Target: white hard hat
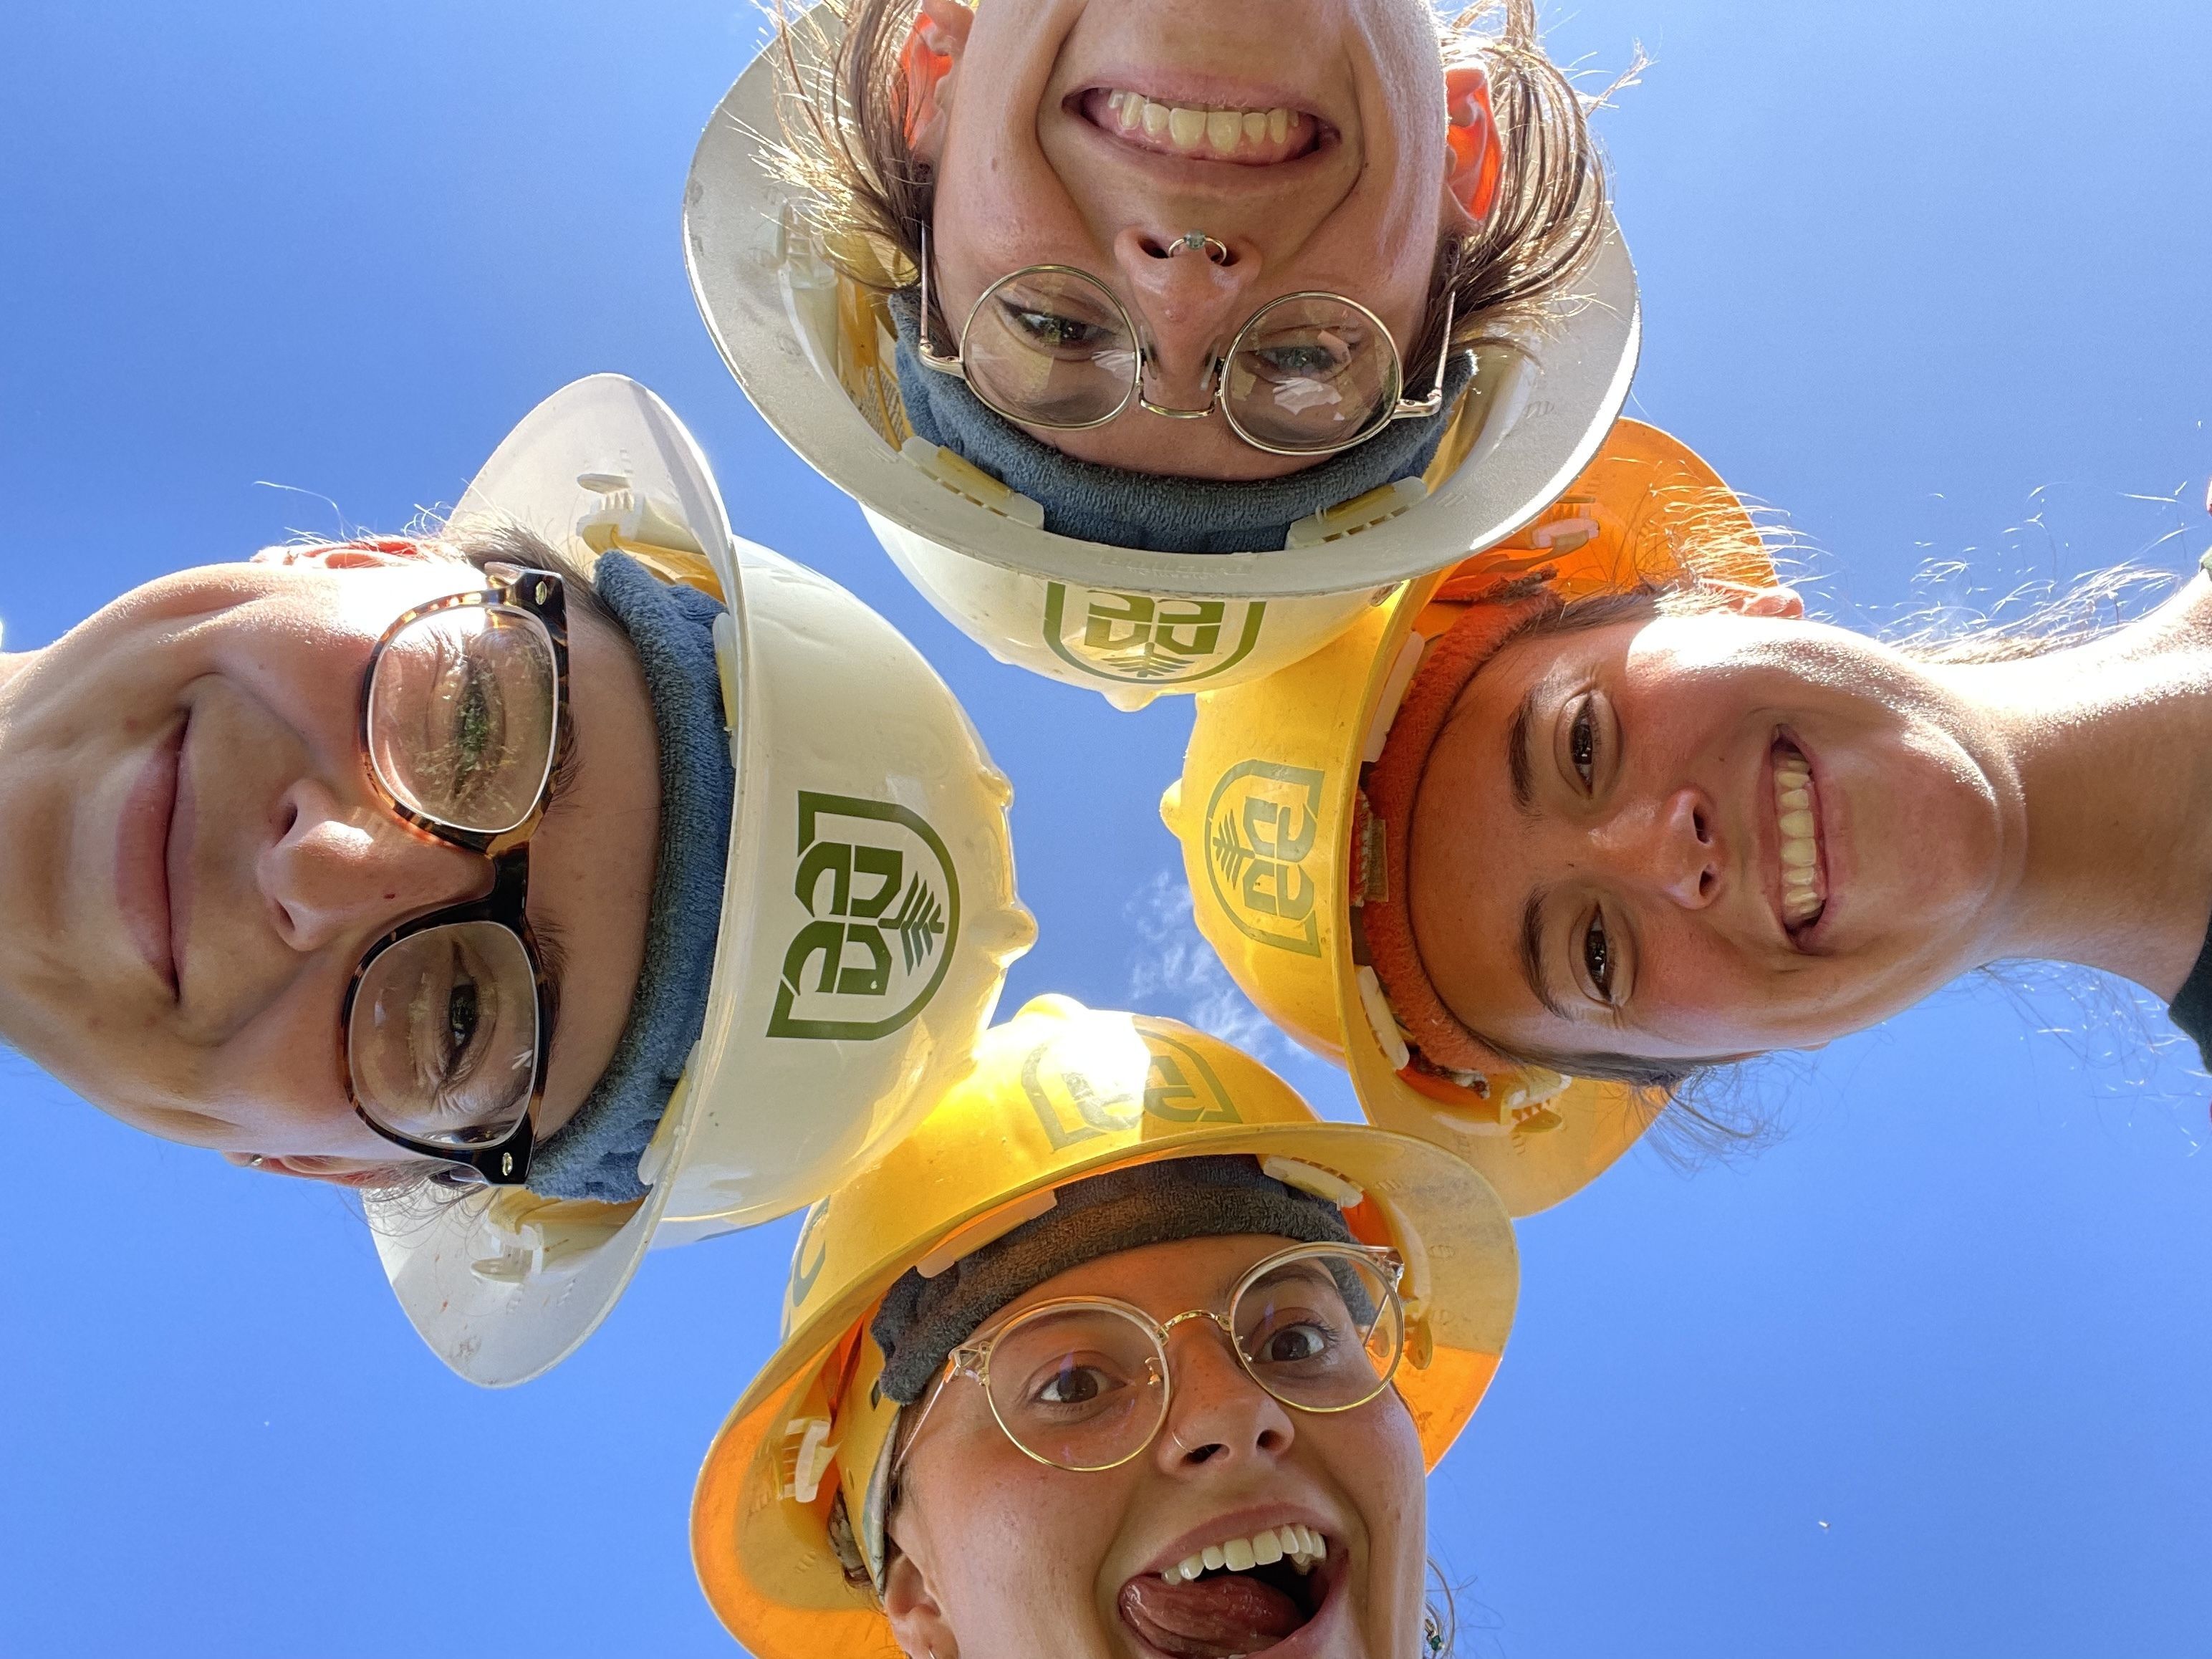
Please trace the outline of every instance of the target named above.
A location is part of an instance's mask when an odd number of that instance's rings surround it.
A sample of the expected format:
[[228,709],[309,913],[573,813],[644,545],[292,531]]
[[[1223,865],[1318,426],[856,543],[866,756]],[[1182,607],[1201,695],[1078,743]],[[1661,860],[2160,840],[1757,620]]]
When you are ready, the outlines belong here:
[[[778,45],[772,43],[742,74],[710,118],[694,156],[684,208],[686,258],[695,296],[724,359],[764,419],[808,462],[859,502],[894,562],[947,619],[1001,660],[1104,695],[1119,708],[1139,708],[1159,694],[1218,689],[1269,673],[1322,647],[1404,581],[1450,565],[1515,533],[1549,506],[1588,464],[1625,403],[1640,344],[1640,313],[1634,270],[1615,228],[1580,286],[1577,309],[1522,346],[1481,352],[1474,380],[1440,453],[1458,460],[1430,489],[1421,478],[1404,479],[1298,522],[1280,550],[1224,555],[1144,551],[1047,532],[1042,507],[951,453],[914,436],[896,448],[862,411],[854,392],[896,407],[896,381],[884,340],[853,338],[851,330],[879,326],[826,258],[808,222],[805,193],[770,173],[765,149],[777,132]],[[816,4],[789,32],[802,65],[842,29],[832,4]]]
[[[648,1194],[630,1205],[550,1199],[518,1187],[475,1191],[442,1201],[370,1196],[366,1207],[386,1273],[416,1329],[456,1373],[486,1387],[527,1382],[574,1352],[613,1307],[648,1246],[682,1243],[784,1214],[818,1200],[908,1128],[962,1075],[994,1010],[1006,965],[1033,941],[1034,924],[1016,897],[1006,811],[1012,794],[951,692],[914,647],[852,594],[811,571],[732,536],[713,474],[681,421],[651,392],[625,377],[603,374],[568,385],[529,413],[483,466],[453,516],[515,522],[585,562],[615,546],[717,587],[728,611],[714,629],[736,783],[725,886],[703,1032],[639,1168]],[[897,861],[929,914],[903,937],[894,920],[824,919],[806,854],[843,848]],[[893,929],[872,951],[887,969],[827,992],[805,967],[824,927]]]

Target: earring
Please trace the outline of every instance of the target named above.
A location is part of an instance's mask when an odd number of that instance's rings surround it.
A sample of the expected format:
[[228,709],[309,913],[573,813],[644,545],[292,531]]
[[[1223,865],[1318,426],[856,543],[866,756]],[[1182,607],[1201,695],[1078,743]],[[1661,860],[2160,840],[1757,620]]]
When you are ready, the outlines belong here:
[[1423,1617],[1423,1636],[1422,1659],[1439,1659],[1445,1648],[1445,1637],[1440,1623],[1433,1611],[1425,1608]]

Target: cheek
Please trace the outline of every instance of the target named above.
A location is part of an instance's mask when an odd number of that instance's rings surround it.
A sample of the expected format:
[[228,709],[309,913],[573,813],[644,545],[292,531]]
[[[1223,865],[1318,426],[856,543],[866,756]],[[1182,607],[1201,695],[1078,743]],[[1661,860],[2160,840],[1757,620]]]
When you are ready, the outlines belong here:
[[1418,1435],[1403,1403],[1392,1394],[1371,1414],[1358,1412],[1318,1431],[1316,1447],[1330,1476],[1340,1486],[1358,1517],[1365,1544],[1363,1621],[1367,1626],[1369,1652],[1383,1655],[1414,1651],[1427,1573],[1425,1468]]
[[914,1472],[916,1516],[921,1523],[915,1554],[959,1641],[962,1659],[1033,1659],[1039,1652],[1086,1655],[1105,1651],[1103,1617],[1110,1613],[1114,1586],[1100,1586],[1099,1573],[1118,1534],[1127,1500],[1127,1477],[1120,1471],[1078,1475],[1044,1468],[1023,1456],[992,1430],[1004,1453],[975,1435],[956,1450]]

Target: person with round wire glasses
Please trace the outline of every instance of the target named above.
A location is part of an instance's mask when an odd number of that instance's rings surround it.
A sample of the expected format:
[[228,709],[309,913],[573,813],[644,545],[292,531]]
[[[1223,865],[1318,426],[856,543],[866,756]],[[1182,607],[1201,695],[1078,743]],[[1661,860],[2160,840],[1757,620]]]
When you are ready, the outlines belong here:
[[1449,1642],[1449,1599],[1427,1602],[1425,1477],[1473,1414],[1496,1368],[1513,1315],[1518,1267],[1502,1202],[1471,1166],[1423,1140],[1320,1120],[1280,1079],[1231,1045],[1178,1024],[1040,997],[984,1038],[974,1073],[884,1158],[809,1212],[793,1258],[782,1341],[710,1448],[694,1500],[691,1540],[701,1583],[732,1634],[761,1659],[854,1651],[1004,1659],[1032,1653],[1235,1659],[1272,1652],[1431,1659]]
[[[1543,52],[1530,0],[1476,6],[1444,23],[1424,0],[1053,0],[1042,5],[972,7],[957,0],[830,0],[781,21],[782,141],[763,155],[800,192],[802,226],[851,289],[846,311],[876,301],[896,334],[896,387],[854,394],[884,436],[945,448],[1042,507],[1046,531],[1081,539],[1170,552],[1280,549],[1294,523],[1428,469],[1475,374],[1475,349],[1518,349],[1560,316],[1607,234],[1607,185],[1582,95]],[[840,374],[876,357],[873,343],[848,342]]]

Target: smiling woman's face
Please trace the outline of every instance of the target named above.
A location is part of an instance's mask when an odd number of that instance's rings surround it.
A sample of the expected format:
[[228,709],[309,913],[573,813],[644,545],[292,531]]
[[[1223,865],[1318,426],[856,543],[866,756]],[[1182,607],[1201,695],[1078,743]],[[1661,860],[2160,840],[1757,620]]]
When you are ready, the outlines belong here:
[[[1164,406],[1201,410],[1212,398],[1212,365],[1249,315],[1269,298],[1315,289],[1347,295],[1377,313],[1403,351],[1418,335],[1441,237],[1469,223],[1446,185],[1446,90],[1433,17],[1422,0],[1026,0],[981,6],[957,55],[945,115],[919,143],[937,172],[933,246],[940,309],[957,328],[988,286],[1021,266],[1070,264],[1104,280],[1136,321],[1153,355],[1145,395]],[[1081,459],[1139,471],[1222,478],[1277,477],[1313,460],[1271,455],[1240,441],[1221,417],[1172,421],[1132,406],[1119,419],[1086,431],[1030,428],[1034,435]],[[1166,254],[1170,242],[1195,228],[1227,247],[1227,262]],[[1407,364],[1407,385],[1425,387],[1431,364]]]
[[[1147,1449],[1109,1471],[1075,1474],[1032,1461],[998,1429],[981,1387],[965,1377],[949,1383],[910,1449],[891,1534],[896,1544],[884,1604],[905,1651],[976,1659],[1216,1659],[1268,1650],[1282,1659],[1396,1659],[1418,1650],[1425,1559],[1425,1464],[1413,1421],[1394,1390],[1342,1413],[1307,1413],[1283,1405],[1250,1380],[1212,1322],[1189,1320],[1170,1335],[1173,1396],[1166,1421]],[[1027,1306],[1057,1297],[1094,1294],[1133,1304],[1163,1322],[1190,1309],[1218,1309],[1247,1269],[1285,1245],[1281,1238],[1241,1236],[1148,1246],[1097,1259],[1040,1285],[977,1333],[980,1339]],[[1161,1574],[1190,1555],[1285,1525],[1308,1528],[1326,1540],[1327,1559],[1285,1591],[1239,1575],[1212,1574],[1168,1593]]]
[[[276,1159],[292,1172],[337,1176],[389,1164],[396,1150],[359,1121],[347,1102],[337,1042],[340,1000],[367,947],[403,921],[489,890],[489,860],[402,825],[369,787],[360,748],[361,686],[371,649],[403,610],[483,583],[457,559],[345,550],[276,562],[198,568],[136,589],[46,649],[14,660],[0,690],[0,1036],[118,1120],[168,1139]],[[659,826],[655,728],[641,675],[626,640],[570,605],[573,782],[554,800],[531,843],[530,918],[561,960],[559,1012],[539,1135],[566,1121],[612,1056],[640,969]]]
[[1822,624],[1717,613],[1627,622],[1516,641],[1474,676],[1433,749],[1418,794],[1408,861],[1408,907],[1424,963],[1448,1006],[1471,1028],[1513,1051],[1553,1058],[1571,1072],[1577,1054],[1705,1060],[1817,1043],[1881,1021],[1977,964],[2024,852],[2018,784],[1980,720],[1941,677],[1866,636]]

